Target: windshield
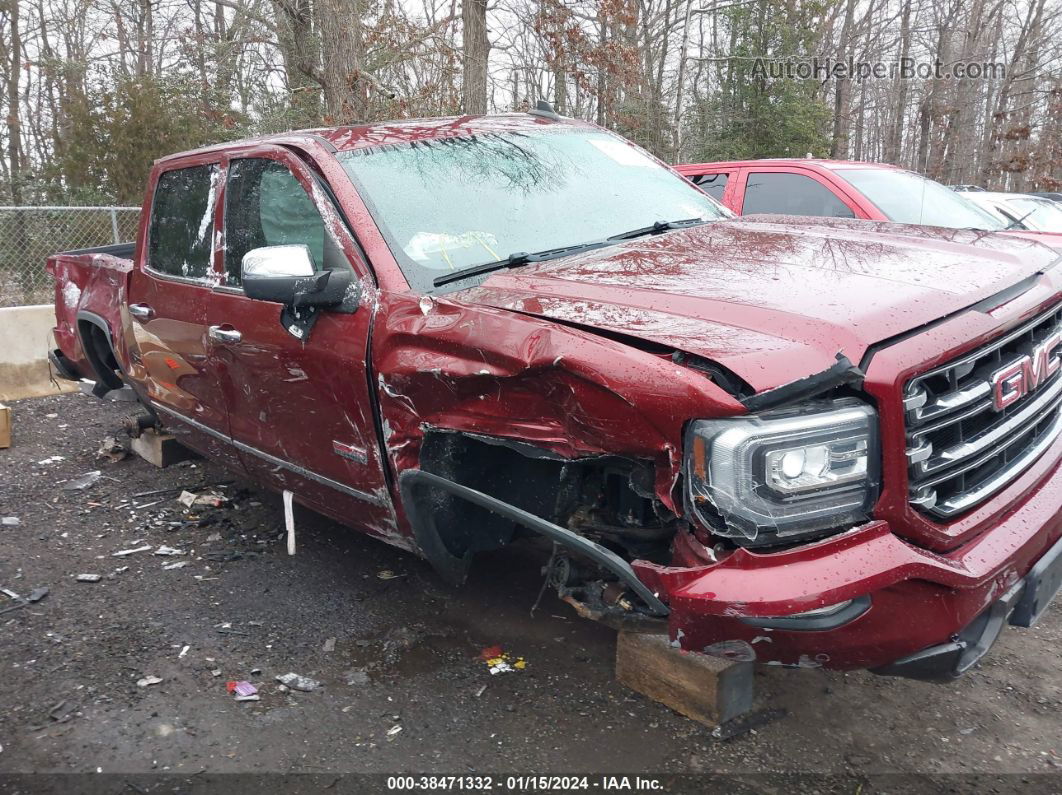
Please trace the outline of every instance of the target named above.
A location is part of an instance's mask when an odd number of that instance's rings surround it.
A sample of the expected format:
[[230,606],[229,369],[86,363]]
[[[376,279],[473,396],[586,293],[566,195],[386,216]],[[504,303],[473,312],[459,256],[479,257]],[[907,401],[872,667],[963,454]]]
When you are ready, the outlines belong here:
[[556,128],[530,132],[501,131],[342,152],[337,156],[366,202],[413,289],[431,293],[433,278],[467,267],[502,260],[517,252],[537,252],[599,240],[659,221],[698,219],[709,220],[731,215],[729,211],[676,174],[621,138],[593,129]]
[[889,169],[846,169],[836,172],[852,184],[877,206],[888,219],[895,222],[955,228],[968,228],[988,230],[998,230],[1005,227],[1004,223],[949,188],[912,172]]
[[1016,197],[1007,199],[1007,206],[1017,211],[1011,213],[1021,220],[1022,225],[1036,231],[1062,232],[1062,211],[1057,204],[1048,200],[1029,197]]

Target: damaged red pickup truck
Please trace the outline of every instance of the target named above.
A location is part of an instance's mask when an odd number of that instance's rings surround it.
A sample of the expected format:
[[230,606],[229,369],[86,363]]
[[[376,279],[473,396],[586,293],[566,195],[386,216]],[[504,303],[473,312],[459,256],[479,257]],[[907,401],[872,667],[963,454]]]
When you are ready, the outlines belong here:
[[1062,266],[1057,253],[1035,241],[960,230],[838,219],[739,219],[656,160],[612,133],[541,110],[529,114],[409,121],[298,132],[177,154],[153,165],[136,245],[55,254],[57,368],[69,377],[91,377],[99,393],[129,385],[145,408],[138,427],[163,426],[190,447],[324,514],[423,556],[450,582],[462,582],[476,554],[529,536],[553,548],[549,579],[581,613],[619,625],[660,625],[685,649],[775,665],[857,668],[928,678],[957,676],[982,656],[1005,624],[1032,625],[1058,589],[1062,572]]

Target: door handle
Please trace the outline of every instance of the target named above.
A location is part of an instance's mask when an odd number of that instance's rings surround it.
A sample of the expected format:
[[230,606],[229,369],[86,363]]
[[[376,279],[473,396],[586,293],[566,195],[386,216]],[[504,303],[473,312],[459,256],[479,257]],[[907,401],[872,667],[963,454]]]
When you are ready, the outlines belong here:
[[226,343],[237,343],[241,341],[242,337],[241,333],[235,329],[216,325],[208,327],[208,334],[209,338],[217,342]]
[[132,316],[140,320],[148,320],[154,316],[154,310],[149,305],[143,304],[133,304],[129,306],[129,311]]

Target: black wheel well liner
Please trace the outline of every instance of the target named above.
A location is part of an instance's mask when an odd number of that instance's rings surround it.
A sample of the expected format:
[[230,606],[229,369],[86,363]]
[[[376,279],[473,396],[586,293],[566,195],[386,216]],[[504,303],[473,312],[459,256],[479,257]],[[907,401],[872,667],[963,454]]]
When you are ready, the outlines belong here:
[[110,328],[105,319],[94,313],[80,309],[77,313],[78,336],[87,360],[97,377],[97,381],[102,383],[110,389],[121,389],[124,385],[123,380],[114,370],[122,370],[116,356]]

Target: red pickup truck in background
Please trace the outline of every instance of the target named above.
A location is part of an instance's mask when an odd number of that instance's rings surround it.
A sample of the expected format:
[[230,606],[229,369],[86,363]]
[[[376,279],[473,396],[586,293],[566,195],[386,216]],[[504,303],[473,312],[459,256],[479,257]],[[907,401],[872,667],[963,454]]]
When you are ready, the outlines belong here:
[[998,232],[1037,240],[1057,249],[1062,249],[1062,234],[1026,229],[1019,224],[1009,225],[950,188],[920,175],[888,164],[814,159],[762,159],[678,165],[674,168],[738,215],[773,214],[850,218]]
[[56,281],[56,367],[69,378],[89,377],[99,393],[129,385],[144,408],[135,427],[164,427],[197,451],[326,515],[425,557],[447,581],[462,582],[475,555],[522,537],[545,540],[553,586],[581,613],[617,625],[657,626],[687,650],[771,664],[856,669],[929,678],[956,676],[981,658],[1006,622],[1031,626],[1059,588],[1062,571],[1062,273],[1058,253],[1032,240],[960,230],[839,220],[735,218],[660,162],[608,131],[542,110],[529,114],[411,121],[305,131],[227,144],[166,157],[151,169],[136,245],[55,254],[47,264]]

